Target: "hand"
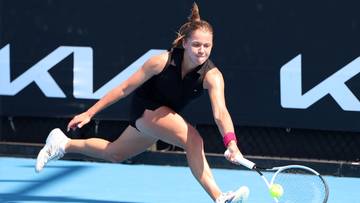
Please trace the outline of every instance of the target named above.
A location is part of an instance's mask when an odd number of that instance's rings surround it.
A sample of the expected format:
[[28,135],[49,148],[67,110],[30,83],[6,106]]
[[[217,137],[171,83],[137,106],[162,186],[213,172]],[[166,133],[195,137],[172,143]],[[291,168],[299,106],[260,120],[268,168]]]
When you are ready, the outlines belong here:
[[67,131],[70,131],[70,129],[75,130],[76,128],[80,128],[82,127],[89,122],[90,122],[91,118],[92,118],[88,112],[84,112],[74,117],[69,123],[67,127]]
[[236,160],[237,155],[238,156],[243,157],[243,156],[240,151],[235,141],[231,141],[228,146],[227,149],[227,153],[224,154],[226,159],[235,164],[238,164]]

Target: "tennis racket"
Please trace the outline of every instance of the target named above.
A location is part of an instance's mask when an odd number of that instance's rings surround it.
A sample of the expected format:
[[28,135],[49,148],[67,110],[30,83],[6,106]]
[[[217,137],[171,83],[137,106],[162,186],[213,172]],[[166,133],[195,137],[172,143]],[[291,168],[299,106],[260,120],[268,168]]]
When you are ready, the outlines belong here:
[[[257,172],[261,177],[269,190],[273,184],[277,184],[281,185],[283,190],[283,194],[278,198],[274,197],[273,198],[276,203],[326,203],[328,199],[329,191],[328,185],[322,176],[316,171],[312,168],[300,165],[289,165],[277,167],[269,168],[265,168],[257,166],[256,164],[247,159],[246,159],[239,155],[235,159],[235,163],[242,165],[248,168]],[[270,181],[265,177],[262,171],[271,172],[273,173]],[[230,152],[226,151],[224,156],[228,156]]]

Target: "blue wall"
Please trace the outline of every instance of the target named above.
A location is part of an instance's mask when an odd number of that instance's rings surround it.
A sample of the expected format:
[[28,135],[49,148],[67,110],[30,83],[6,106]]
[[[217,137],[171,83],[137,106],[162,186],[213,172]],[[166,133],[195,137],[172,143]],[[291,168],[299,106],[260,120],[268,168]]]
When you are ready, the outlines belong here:
[[[314,1],[231,1],[225,2],[198,0],[201,16],[213,24],[215,31],[215,43],[212,59],[223,73],[226,81],[226,96],[229,109],[236,125],[351,131],[360,131],[358,123],[359,109],[360,81],[357,73],[360,69],[360,63],[356,60],[360,55],[360,26],[359,1],[322,0]],[[40,0],[36,1],[0,0],[0,40],[1,56],[0,67],[2,84],[16,85],[5,81],[4,74],[13,81],[24,75],[27,70],[31,69],[40,61],[61,46],[86,48],[92,53],[91,58],[82,62],[92,61],[94,92],[123,70],[150,50],[158,49],[163,50],[169,48],[177,30],[185,21],[190,11],[192,1],[120,1],[114,0],[100,1],[74,0],[56,1]],[[0,98],[2,108],[0,114],[4,116],[70,117],[86,109],[96,101],[92,99],[76,98],[73,93],[74,85],[74,64],[77,59],[73,52],[69,53],[48,71],[50,76],[62,90],[66,97],[47,97],[35,82],[31,82],[22,89],[12,95],[5,94],[3,89]],[[289,107],[282,105],[280,79],[280,69],[301,54],[302,59],[290,68],[302,67],[301,72],[296,72],[289,76],[296,78],[301,77],[301,83],[297,85],[285,83],[284,87],[291,93],[299,93],[293,88],[302,87],[301,91]],[[205,95],[185,109],[184,116],[192,122],[200,124],[213,124],[211,110],[207,95]],[[97,116],[101,119],[127,120],[129,99],[124,99]],[[334,82],[326,85],[322,94],[317,85],[348,65],[353,62],[353,76],[348,76],[349,70],[339,76],[344,79],[346,83]],[[313,87],[315,92],[309,99],[309,106],[300,107],[307,94]],[[6,58],[10,61],[10,72],[6,73]],[[8,45],[10,53],[5,52]]]

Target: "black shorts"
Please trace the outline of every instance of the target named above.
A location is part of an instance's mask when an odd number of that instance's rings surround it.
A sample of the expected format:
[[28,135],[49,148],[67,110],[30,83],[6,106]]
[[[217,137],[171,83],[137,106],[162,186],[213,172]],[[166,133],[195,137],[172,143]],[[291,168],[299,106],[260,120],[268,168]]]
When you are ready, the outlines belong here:
[[129,123],[131,126],[137,129],[136,124],[136,120],[140,118],[146,110],[155,110],[162,106],[166,106],[165,105],[157,102],[142,98],[136,95],[134,95],[131,100],[130,118]]

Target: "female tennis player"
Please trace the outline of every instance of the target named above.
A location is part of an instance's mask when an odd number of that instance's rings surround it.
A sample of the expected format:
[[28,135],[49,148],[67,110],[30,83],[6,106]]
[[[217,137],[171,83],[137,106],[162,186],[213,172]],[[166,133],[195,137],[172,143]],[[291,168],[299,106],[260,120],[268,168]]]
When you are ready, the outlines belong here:
[[40,172],[48,161],[59,159],[66,153],[79,153],[115,162],[120,162],[136,155],[144,151],[159,139],[182,148],[186,151],[188,163],[194,176],[210,196],[217,203],[234,202],[245,202],[249,193],[248,189],[244,186],[234,192],[222,193],[215,181],[205,156],[203,141],[198,131],[178,113],[190,101],[201,95],[205,88],[208,92],[211,102],[214,119],[222,135],[225,146],[231,153],[227,158],[231,161],[237,156],[241,154],[238,148],[232,120],[226,107],[224,93],[224,82],[222,74],[209,58],[213,45],[213,27],[207,22],[200,19],[199,10],[195,2],[188,22],[182,25],[174,42],[171,50],[153,57],[146,61],[140,69],[125,81],[117,86],[86,111],[74,117],[67,126],[68,130],[82,127],[90,121],[94,115],[118,100],[132,93],[134,94],[131,107],[132,111],[130,124],[119,137],[118,139],[112,142],[97,138],[83,139],[69,139],[59,128],[51,131],[42,150],[38,154],[36,166],[36,171]]

